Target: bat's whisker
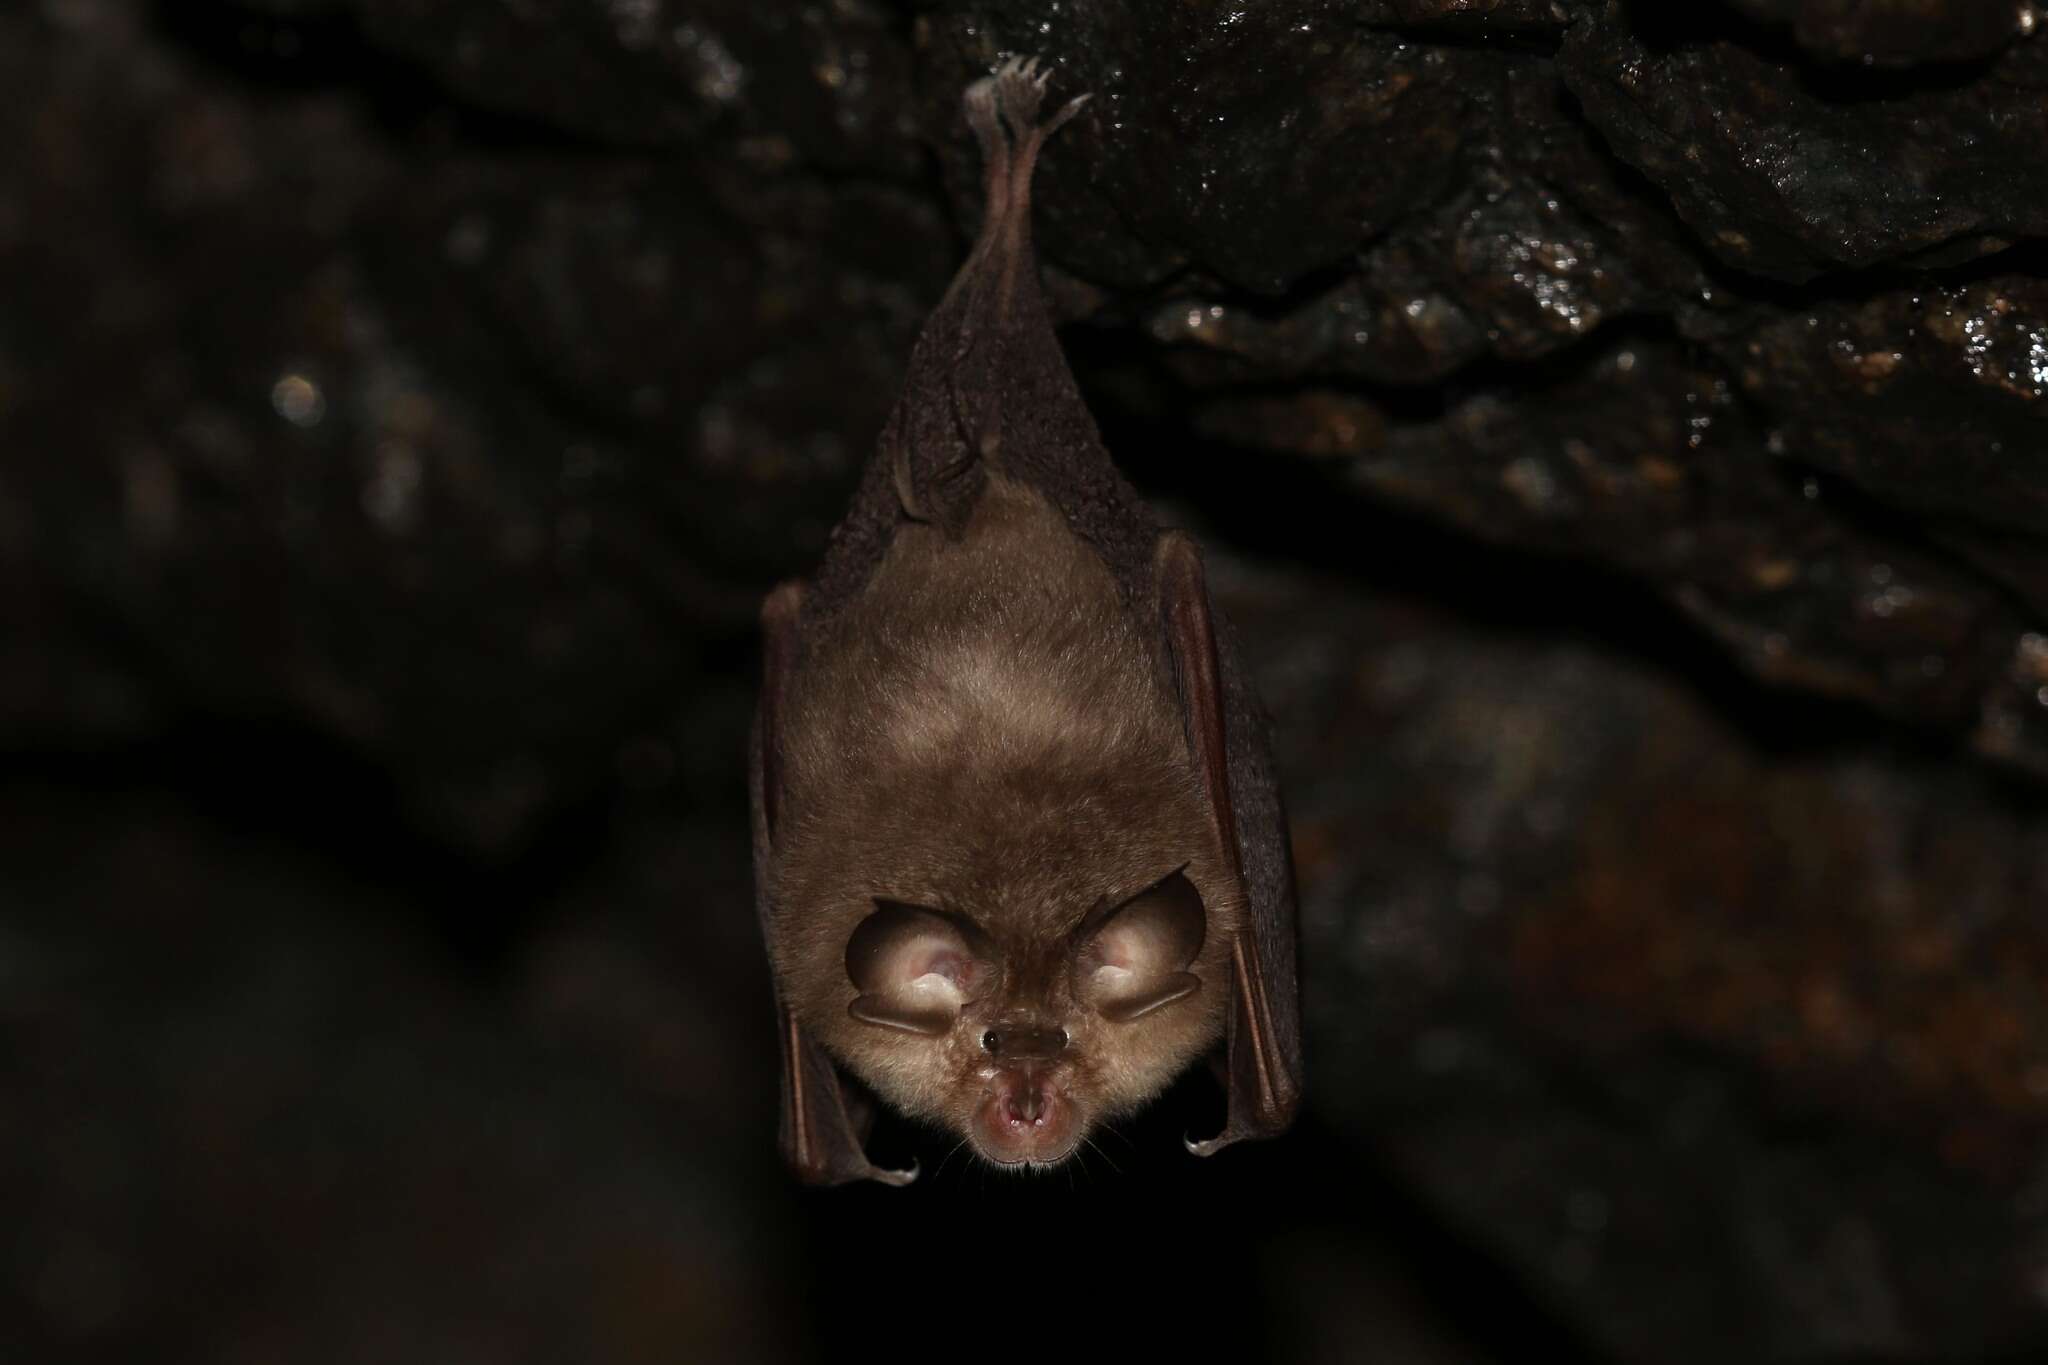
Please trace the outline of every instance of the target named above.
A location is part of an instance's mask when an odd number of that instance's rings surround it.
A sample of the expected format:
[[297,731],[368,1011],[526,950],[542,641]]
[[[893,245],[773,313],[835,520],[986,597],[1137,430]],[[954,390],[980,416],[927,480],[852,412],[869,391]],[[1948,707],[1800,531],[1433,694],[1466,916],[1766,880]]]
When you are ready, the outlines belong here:
[[953,1157],[959,1153],[967,1144],[967,1139],[963,1137],[960,1141],[953,1145],[947,1152],[933,1174],[934,1180],[944,1170]]
[[1095,1151],[1111,1168],[1116,1174],[1121,1175],[1121,1169],[1117,1165],[1101,1147],[1090,1138],[1084,1137],[1084,1146]]

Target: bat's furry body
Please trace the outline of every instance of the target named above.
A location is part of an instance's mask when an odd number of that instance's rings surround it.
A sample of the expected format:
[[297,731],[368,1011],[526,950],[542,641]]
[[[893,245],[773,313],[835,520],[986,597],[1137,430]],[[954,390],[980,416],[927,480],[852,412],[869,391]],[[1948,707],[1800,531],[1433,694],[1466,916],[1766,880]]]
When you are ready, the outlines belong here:
[[764,610],[767,662],[754,762],[757,887],[783,1021],[786,1153],[811,1181],[908,1178],[871,1167],[860,1149],[861,1101],[841,1067],[900,1109],[952,1125],[998,1162],[1046,1165],[1068,1156],[1094,1122],[1140,1105],[1228,1035],[1229,1128],[1204,1150],[1285,1127],[1299,1095],[1292,886],[1283,819],[1265,761],[1260,720],[1225,641],[1219,650],[1193,545],[1157,528],[1111,464],[1075,390],[1039,298],[1028,238],[1030,169],[1043,139],[1079,106],[1035,122],[1043,78],[1015,63],[969,92],[968,111],[988,161],[989,214],[974,253],[920,339],[905,392],[855,502],[812,582],[778,589]]

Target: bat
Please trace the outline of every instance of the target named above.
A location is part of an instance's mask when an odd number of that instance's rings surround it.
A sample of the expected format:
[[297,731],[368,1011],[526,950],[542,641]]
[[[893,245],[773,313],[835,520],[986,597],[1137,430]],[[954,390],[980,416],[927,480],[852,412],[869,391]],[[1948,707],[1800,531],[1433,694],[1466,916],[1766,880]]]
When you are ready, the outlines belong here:
[[965,115],[983,153],[985,214],[975,245],[915,344],[904,389],[813,578],[776,587],[762,606],[763,675],[749,762],[757,904],[773,973],[782,1065],[780,1147],[802,1181],[909,1183],[918,1171],[877,1168],[863,1150],[878,1100],[959,1133],[983,1159],[1009,1168],[1050,1168],[1072,1155],[1094,1125],[1137,1110],[1206,1055],[1220,1073],[1228,1111],[1221,1133],[1185,1145],[1198,1156],[1288,1128],[1302,1093],[1293,864],[1260,712],[1228,630],[1211,608],[1200,552],[1185,533],[1161,530],[1114,466],[1069,372],[1040,292],[1030,232],[1031,179],[1040,149],[1088,97],[1039,118],[1049,72],[1015,59],[965,91]]

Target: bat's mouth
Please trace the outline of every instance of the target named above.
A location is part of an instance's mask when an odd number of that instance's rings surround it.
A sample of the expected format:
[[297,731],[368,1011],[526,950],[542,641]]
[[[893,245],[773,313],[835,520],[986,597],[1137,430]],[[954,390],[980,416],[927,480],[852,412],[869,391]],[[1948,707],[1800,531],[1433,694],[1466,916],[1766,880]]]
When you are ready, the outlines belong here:
[[975,1112],[971,1127],[976,1148],[986,1160],[1006,1168],[1051,1167],[1067,1160],[1079,1146],[1082,1128],[1079,1111],[1057,1080],[1057,1073],[1031,1068],[1005,1069],[997,1073],[990,1091]]

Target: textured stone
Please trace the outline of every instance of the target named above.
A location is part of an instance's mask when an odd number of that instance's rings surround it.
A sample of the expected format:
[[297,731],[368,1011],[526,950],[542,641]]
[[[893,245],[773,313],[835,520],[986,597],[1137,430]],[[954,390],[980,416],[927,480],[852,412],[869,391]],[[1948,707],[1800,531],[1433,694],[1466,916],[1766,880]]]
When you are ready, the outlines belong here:
[[1561,68],[1587,116],[1618,154],[1658,185],[1717,259],[1738,270],[1781,280],[1805,281],[1831,269],[1962,261],[2048,230],[2048,168],[2035,152],[2048,137],[2048,46],[2018,44],[1981,69],[1925,82],[1805,69],[1687,27],[1688,22],[1611,2],[1601,21],[1570,29],[1560,50]]
[[[445,0],[53,0],[0,13],[0,446],[0,751],[31,774],[9,799],[0,928],[1,1142],[33,1230],[0,1274],[0,1353],[18,1357],[720,1358],[753,1305],[810,1305],[754,1354],[802,1353],[871,1313],[970,1196],[1032,1274],[1059,1260],[1033,1232],[1103,1216],[1185,1248],[1228,1210],[1260,1210],[1211,1271],[1256,1290],[1205,1317],[1200,1350],[1346,1360],[1367,1332],[1388,1360],[1921,1361],[2042,1356],[2042,780],[2048,777],[2047,57],[2034,7],[1959,0],[1739,0],[1700,6],[1521,0],[1143,4]],[[1056,94],[1095,97],[1044,154],[1035,226],[1076,374],[1133,476],[1197,524],[1278,721],[1308,910],[1313,1113],[1287,1143],[1176,1166],[1184,1096],[1066,1190],[985,1191],[957,1161],[907,1204],[791,1200],[770,1159],[772,1041],[747,895],[740,768],[760,593],[814,561],[981,209],[961,86],[1019,52],[1048,60]],[[1070,1276],[1152,1303],[1124,1240]],[[1017,1280],[964,1256],[931,1273],[968,1303]],[[383,1255],[383,1226],[414,1213],[454,1232]]]
[[960,203],[973,203],[977,173],[972,144],[956,115],[959,91],[1003,53],[1035,51],[1057,65],[1064,90],[1094,92],[1091,102],[1050,151],[1040,172],[1041,234],[1056,261],[1092,279],[1127,285],[1143,284],[1192,266],[1258,295],[1282,292],[1306,275],[1340,264],[1360,245],[1448,188],[1461,140],[1479,102],[1497,99],[1499,62],[1489,55],[1421,45],[1361,24],[1341,7],[1309,0],[1253,7],[1213,2],[1151,8],[1017,6],[934,14],[920,24],[920,77],[926,126],[938,131]]
[[[2048,1342],[2048,1317],[2035,1294],[2047,1230],[2037,1192],[2048,1113],[2048,1018],[2039,1007],[2048,952],[2037,910],[2048,884],[2048,822],[2040,805],[1963,770],[1849,750],[1763,705],[1738,729],[1693,692],[1588,646],[1448,624],[1433,611],[1270,574],[1239,580],[1230,605],[1251,631],[1281,723],[1280,764],[1306,776],[1290,793],[1305,900],[1305,960],[1317,969],[1309,1033],[1329,1112],[1359,1141],[1383,1144],[1459,1225],[1518,1266],[1614,1359],[1706,1363],[1757,1353],[1784,1360],[1976,1358]],[[1505,616],[1547,620],[1555,585],[1539,578],[1499,592]]]
[[2004,0],[1824,0],[1725,0],[1732,8],[1759,21],[1788,27],[1800,46],[1821,57],[1842,62],[1898,66],[1971,60],[1985,56],[2033,33],[2041,18],[2035,5]]
[[902,174],[913,167],[916,153],[905,117],[906,52],[887,8],[864,0],[794,7],[700,0],[606,0],[599,4],[500,0],[450,5],[434,0],[358,0],[354,8],[372,39],[425,64],[452,91],[477,105],[607,144],[674,145],[706,137],[746,144],[751,155],[770,163],[799,159],[848,171]]
[[[14,107],[34,157],[15,167],[0,256],[35,327],[0,334],[10,446],[77,451],[75,459],[24,461],[0,477],[9,618],[44,648],[10,651],[0,673],[7,731],[37,743],[135,732],[184,707],[315,726],[389,759],[423,819],[477,849],[514,849],[548,810],[602,783],[684,684],[703,633],[750,621],[760,586],[824,536],[858,467],[858,431],[879,426],[910,338],[949,269],[950,237],[929,206],[884,181],[836,194],[815,180],[712,162],[660,178],[627,158],[391,137],[359,103],[334,90],[270,92],[221,84],[187,51],[156,46],[132,13],[115,5],[40,57],[32,18],[5,51],[28,101]],[[92,621],[117,621],[127,647],[109,651]]]

